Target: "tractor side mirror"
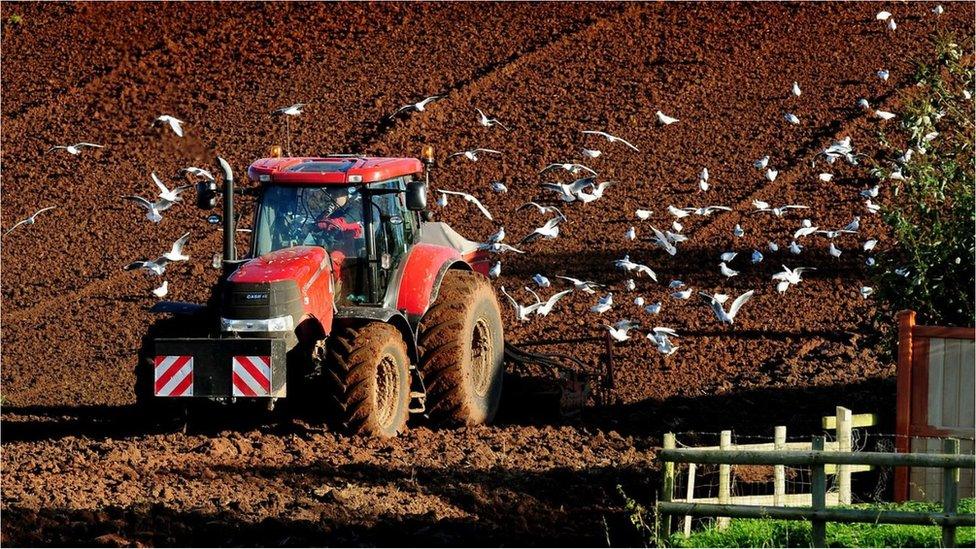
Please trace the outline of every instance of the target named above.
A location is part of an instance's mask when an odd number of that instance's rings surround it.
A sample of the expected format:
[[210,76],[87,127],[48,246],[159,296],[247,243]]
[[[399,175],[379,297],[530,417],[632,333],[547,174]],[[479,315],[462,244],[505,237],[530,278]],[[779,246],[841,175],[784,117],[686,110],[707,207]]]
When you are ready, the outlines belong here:
[[421,211],[427,209],[427,194],[426,183],[423,181],[411,181],[407,183],[406,192],[406,204],[408,209],[412,211]]
[[217,184],[213,181],[201,181],[196,184],[196,193],[197,197],[196,204],[199,209],[207,210],[212,209],[216,206],[217,196]]

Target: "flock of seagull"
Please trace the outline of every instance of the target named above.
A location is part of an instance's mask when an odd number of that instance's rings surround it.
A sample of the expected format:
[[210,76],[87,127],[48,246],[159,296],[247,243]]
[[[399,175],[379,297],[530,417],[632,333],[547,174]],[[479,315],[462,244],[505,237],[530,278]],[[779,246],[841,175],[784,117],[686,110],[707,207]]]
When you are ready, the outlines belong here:
[[[549,182],[540,184],[540,190],[550,193],[553,201],[568,206],[573,203],[589,203],[602,199],[615,182],[599,180],[596,171],[579,162],[557,162],[546,165],[538,174],[567,173],[577,179],[569,183]],[[527,322],[534,316],[548,316],[561,299],[575,291],[593,295],[607,290],[608,285],[558,274],[558,278],[571,286],[544,299],[528,285],[524,289],[533,296],[534,302],[522,304],[504,288],[499,289],[514,309],[517,320]],[[650,224],[651,242],[671,256],[677,255],[682,244],[688,240],[681,220],[690,216],[708,217],[715,213],[733,211],[730,207],[718,205],[677,207],[672,204],[665,211],[672,218],[670,227],[662,230]],[[828,240],[827,252],[837,259],[845,252],[833,241],[843,235],[857,235],[861,218],[855,217],[847,226],[836,229],[822,228],[803,218],[786,248],[794,256],[801,255],[808,239],[818,235]],[[146,210],[146,217],[154,223],[160,222],[165,211],[182,201],[181,194],[192,186],[188,184],[169,188],[155,173],[149,175],[158,193],[152,200],[134,195],[122,197]],[[533,208],[540,214],[553,216],[517,242],[517,246],[559,238],[561,224],[568,218],[559,207],[527,201],[514,211]],[[698,295],[720,323],[731,325],[740,311],[756,293],[750,289],[732,300],[726,294],[697,291]],[[162,278],[169,263],[190,260],[183,250],[191,239],[188,231],[172,244],[171,249],[153,259],[140,259],[125,266],[124,270],[141,270]],[[598,139],[634,152],[641,152],[632,142],[602,130],[584,130],[581,155],[591,160],[605,154],[594,145]],[[859,155],[854,152],[850,136],[833,143],[815,156],[814,164],[822,157],[830,166],[840,159],[857,166]],[[660,353],[670,355],[680,348],[671,341],[680,337],[674,329],[656,325],[645,336]],[[815,270],[811,267],[789,267],[783,263],[783,270],[771,276],[777,292],[782,293],[801,283],[803,274]],[[760,200],[753,200],[754,212],[781,219],[810,208],[801,204],[774,205]],[[494,217],[479,199],[469,193],[436,188],[438,206],[447,208],[449,197],[457,197],[472,205],[488,219],[494,221]],[[627,255],[612,262],[614,267],[636,278],[644,276],[656,282],[659,278],[650,266],[634,262]],[[505,242],[506,230],[502,227],[478,248],[493,253],[526,252]],[[501,151],[484,147],[451,153],[446,160],[477,162],[484,158],[502,156]],[[623,318],[612,324],[602,324],[615,341],[626,341],[641,322]],[[400,107],[389,116],[389,121],[406,112],[424,112],[431,103],[443,99],[445,95],[435,95]],[[152,127],[166,126],[178,137],[184,137],[184,121],[163,113],[152,121]],[[47,152],[62,151],[77,157],[86,149],[104,148],[99,143],[82,142],[71,145],[54,145]],[[741,273],[729,266],[740,252],[730,251],[719,255],[718,272],[728,279]],[[191,166],[179,171],[179,176],[193,183],[203,180],[215,181],[209,170]],[[678,279],[667,284],[675,301],[688,300],[697,293]],[[601,316],[614,308],[613,291],[599,296],[590,311]],[[780,172],[770,166],[771,157],[764,156],[753,163],[769,182],[774,182]],[[879,185],[859,192],[868,213],[877,213],[881,207],[871,201],[879,195]],[[486,128],[497,126],[508,132],[512,127],[476,108],[477,123]],[[649,316],[658,315],[664,306],[663,302],[647,303],[639,296],[632,301]],[[48,205],[4,231],[4,237],[19,227],[35,224],[40,214],[56,208]],[[295,117],[302,114],[305,104],[297,103],[272,111],[273,116]],[[881,120],[890,120],[896,114],[871,109],[867,99],[860,99],[856,105]],[[703,166],[697,181],[700,193],[706,193],[711,187],[708,168]],[[549,278],[538,272],[531,278],[538,291],[553,286]],[[891,13],[882,10],[875,17],[893,31],[898,27]],[[658,110],[654,115],[658,125],[667,126],[681,121]],[[634,215],[639,222],[650,221],[653,210],[638,208]],[[160,299],[168,293],[169,282],[165,280],[151,292]],[[765,260],[761,250],[753,250],[748,254],[752,265]],[[872,237],[859,246],[864,252],[871,253],[878,241]],[[489,275],[494,278],[501,275],[501,261],[497,260],[490,266]],[[794,81],[789,93],[795,99],[803,95],[799,83]],[[786,111],[784,118],[788,124],[797,125],[802,121],[794,114]],[[637,240],[636,227],[630,226],[624,235],[627,240]],[[508,191],[503,182],[491,184],[492,191],[503,193]],[[766,247],[769,253],[779,252],[780,244],[770,240]],[[632,277],[623,283],[627,291],[636,291],[636,284]],[[744,236],[745,230],[738,223],[731,233],[737,238]],[[889,78],[888,70],[879,70],[876,76],[884,82]],[[889,177],[894,179],[904,178],[896,165]],[[874,291],[865,285],[859,292],[866,299]],[[826,171],[818,175],[821,181],[830,181],[833,175]],[[934,131],[921,140],[926,143],[938,136]],[[913,152],[910,148],[900,160],[907,162]],[[944,11],[940,5],[932,10],[938,16]],[[869,267],[876,263],[869,255],[865,261]],[[906,277],[908,272],[895,270]]]

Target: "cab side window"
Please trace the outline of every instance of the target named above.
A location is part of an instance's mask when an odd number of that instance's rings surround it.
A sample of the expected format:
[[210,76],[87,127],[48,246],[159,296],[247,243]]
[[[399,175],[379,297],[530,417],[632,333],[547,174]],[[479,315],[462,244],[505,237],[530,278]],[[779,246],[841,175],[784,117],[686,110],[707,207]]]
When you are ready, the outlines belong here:
[[[374,196],[375,207],[379,209],[380,222],[375,230],[376,249],[379,254],[388,253],[396,260],[405,252],[407,243],[407,229],[406,224],[407,212],[405,206],[404,196],[402,192]],[[403,190],[405,184],[401,177],[387,182],[377,184],[374,188],[397,190]]]

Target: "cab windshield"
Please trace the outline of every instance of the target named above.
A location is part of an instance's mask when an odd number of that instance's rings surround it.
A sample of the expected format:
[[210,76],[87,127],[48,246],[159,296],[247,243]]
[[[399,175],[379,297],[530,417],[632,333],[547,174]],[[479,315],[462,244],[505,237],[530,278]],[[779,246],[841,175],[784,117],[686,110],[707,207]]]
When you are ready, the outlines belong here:
[[338,251],[346,256],[359,257],[364,256],[365,241],[362,220],[363,211],[362,198],[356,187],[334,186],[305,187],[301,186],[268,186],[263,193],[255,225],[254,244],[255,257],[280,249],[301,245],[322,246],[331,252]]

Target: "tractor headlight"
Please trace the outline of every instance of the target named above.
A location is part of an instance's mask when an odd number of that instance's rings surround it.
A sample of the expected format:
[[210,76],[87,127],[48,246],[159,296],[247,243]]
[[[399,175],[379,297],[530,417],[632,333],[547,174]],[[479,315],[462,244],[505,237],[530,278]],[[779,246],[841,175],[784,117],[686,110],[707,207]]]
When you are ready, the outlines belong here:
[[287,315],[283,316],[266,319],[233,319],[221,318],[221,330],[232,332],[286,332],[294,329],[294,320],[292,315]]

